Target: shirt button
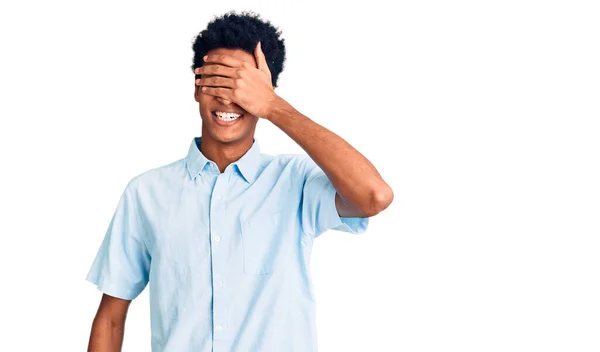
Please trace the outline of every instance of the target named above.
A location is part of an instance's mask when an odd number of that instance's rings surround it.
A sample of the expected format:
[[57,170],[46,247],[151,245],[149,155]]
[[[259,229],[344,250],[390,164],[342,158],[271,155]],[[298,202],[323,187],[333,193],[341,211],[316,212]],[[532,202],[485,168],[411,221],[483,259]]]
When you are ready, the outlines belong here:
[[216,325],[216,330],[217,332],[221,332],[223,329],[224,328],[220,325],[218,325],[217,327]]
[[218,194],[215,198],[217,199],[215,200],[220,200],[223,198],[219,195]]
[[219,242],[221,238],[219,237],[221,236],[217,235],[214,237],[215,241],[215,242]]
[[222,280],[220,280],[219,279],[218,284],[219,287],[223,287],[224,284]]

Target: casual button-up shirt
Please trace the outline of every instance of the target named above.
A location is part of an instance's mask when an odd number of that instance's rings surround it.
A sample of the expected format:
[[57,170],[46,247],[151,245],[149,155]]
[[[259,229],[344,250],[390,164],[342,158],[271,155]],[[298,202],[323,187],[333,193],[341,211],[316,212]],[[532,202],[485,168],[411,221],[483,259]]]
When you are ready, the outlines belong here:
[[370,218],[340,217],[336,209],[334,187],[323,171],[307,154],[270,155],[261,153],[257,140],[238,161],[229,164],[222,174],[214,163],[200,152],[201,136],[192,140],[186,157],[169,164],[143,172],[130,180],[124,190],[100,247],[86,278],[106,294],[131,301],[149,285],[152,352],[308,352],[317,351],[315,321],[315,301],[310,280],[309,265],[313,241],[324,232],[331,229],[357,234],[366,230]]

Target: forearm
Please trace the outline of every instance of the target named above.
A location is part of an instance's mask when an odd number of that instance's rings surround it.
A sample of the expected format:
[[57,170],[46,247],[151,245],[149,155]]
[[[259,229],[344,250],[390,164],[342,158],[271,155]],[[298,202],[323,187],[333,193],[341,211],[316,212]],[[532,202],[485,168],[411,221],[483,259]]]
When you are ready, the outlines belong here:
[[88,352],[121,352],[124,333],[124,327],[125,321],[120,322],[116,322],[98,315],[97,315],[93,322],[91,334],[88,348]]
[[279,128],[297,143],[323,170],[334,186],[338,194],[346,201],[360,208],[364,214],[371,216],[386,208],[393,198],[392,190],[382,178],[372,163],[357,150],[339,136],[299,112],[280,97],[273,105],[266,118]]

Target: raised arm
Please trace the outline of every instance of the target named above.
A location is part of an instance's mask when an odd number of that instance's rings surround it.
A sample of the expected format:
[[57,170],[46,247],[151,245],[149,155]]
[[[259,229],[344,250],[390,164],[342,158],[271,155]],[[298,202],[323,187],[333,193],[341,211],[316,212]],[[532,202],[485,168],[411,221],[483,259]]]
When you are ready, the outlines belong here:
[[223,98],[234,102],[251,114],[269,120],[299,144],[328,177],[336,191],[336,207],[340,216],[349,217],[371,217],[388,207],[394,198],[393,190],[384,180],[370,161],[342,138],[300,113],[282,98],[275,93],[272,85],[271,74],[265,57],[259,44],[255,49],[256,68],[246,61],[241,61],[228,55],[206,55],[203,62],[211,64],[195,69],[195,73],[210,76],[196,80],[196,84],[200,86],[203,93]]

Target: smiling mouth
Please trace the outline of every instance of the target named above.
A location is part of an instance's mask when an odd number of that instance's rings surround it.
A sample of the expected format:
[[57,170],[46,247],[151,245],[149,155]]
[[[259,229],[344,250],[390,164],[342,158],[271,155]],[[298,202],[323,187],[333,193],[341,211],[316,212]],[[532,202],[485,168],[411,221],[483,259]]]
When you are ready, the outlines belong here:
[[211,112],[213,116],[213,117],[218,124],[226,126],[231,125],[238,121],[240,119],[244,117],[244,114],[240,113],[233,113],[220,111],[216,110],[218,111],[213,111]]

